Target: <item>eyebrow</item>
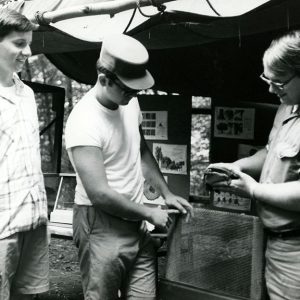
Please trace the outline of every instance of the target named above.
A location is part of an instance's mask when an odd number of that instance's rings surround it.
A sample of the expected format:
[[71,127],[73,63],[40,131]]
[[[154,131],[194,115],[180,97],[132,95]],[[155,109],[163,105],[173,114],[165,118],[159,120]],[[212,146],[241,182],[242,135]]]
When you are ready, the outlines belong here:
[[27,39],[19,37],[17,37],[12,40],[14,41],[23,41],[27,43],[28,42],[30,44],[32,43],[32,38],[30,41],[26,41],[28,40]]

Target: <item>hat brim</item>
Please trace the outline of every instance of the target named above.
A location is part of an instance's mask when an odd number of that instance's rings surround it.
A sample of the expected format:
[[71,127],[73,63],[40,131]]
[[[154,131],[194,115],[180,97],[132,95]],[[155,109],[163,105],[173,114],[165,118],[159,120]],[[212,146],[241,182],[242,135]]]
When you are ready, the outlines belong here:
[[123,77],[122,75],[116,74],[120,81],[128,87],[135,90],[142,90],[151,88],[154,84],[155,81],[154,80],[152,76],[148,70],[145,70],[145,72],[144,76],[137,78],[133,78]]

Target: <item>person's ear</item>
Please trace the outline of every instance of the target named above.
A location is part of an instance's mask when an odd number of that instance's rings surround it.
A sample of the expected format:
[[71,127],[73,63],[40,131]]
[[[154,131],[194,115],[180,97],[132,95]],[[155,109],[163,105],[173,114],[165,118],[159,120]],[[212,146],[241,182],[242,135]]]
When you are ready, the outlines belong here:
[[108,84],[108,78],[104,75],[106,74],[100,73],[98,76],[98,80],[101,85],[104,86]]

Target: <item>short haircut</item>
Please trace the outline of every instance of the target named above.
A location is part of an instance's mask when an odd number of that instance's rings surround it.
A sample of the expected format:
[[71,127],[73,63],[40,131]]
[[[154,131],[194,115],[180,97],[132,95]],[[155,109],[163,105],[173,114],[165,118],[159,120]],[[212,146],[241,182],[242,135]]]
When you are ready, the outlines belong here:
[[0,9],[0,39],[4,38],[6,36],[12,32],[14,31],[21,32],[27,32],[31,31],[36,30],[38,26],[30,21],[23,15],[14,10],[13,10],[6,8],[2,8],[4,9]]
[[295,30],[286,33],[275,39],[274,39],[269,47],[265,52],[263,57],[263,61],[264,67],[269,69],[274,75],[279,76],[283,76],[287,73],[292,73],[300,75],[300,30]]
[[96,66],[96,69],[98,74],[102,73],[103,74],[109,79],[113,81],[117,79],[117,75],[112,72],[108,70],[104,67],[101,64],[100,60],[98,59]]

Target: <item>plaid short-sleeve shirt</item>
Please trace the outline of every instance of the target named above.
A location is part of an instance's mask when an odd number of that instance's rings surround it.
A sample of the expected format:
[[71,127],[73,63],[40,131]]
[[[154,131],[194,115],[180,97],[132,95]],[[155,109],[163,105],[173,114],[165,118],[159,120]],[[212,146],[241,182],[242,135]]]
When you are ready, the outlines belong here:
[[7,88],[0,87],[0,239],[7,237],[17,232],[26,231],[33,229],[40,225],[47,223],[47,203],[41,166],[40,148],[39,141],[39,130],[36,105],[33,92],[28,86],[24,85],[16,75],[14,75],[14,86]]

